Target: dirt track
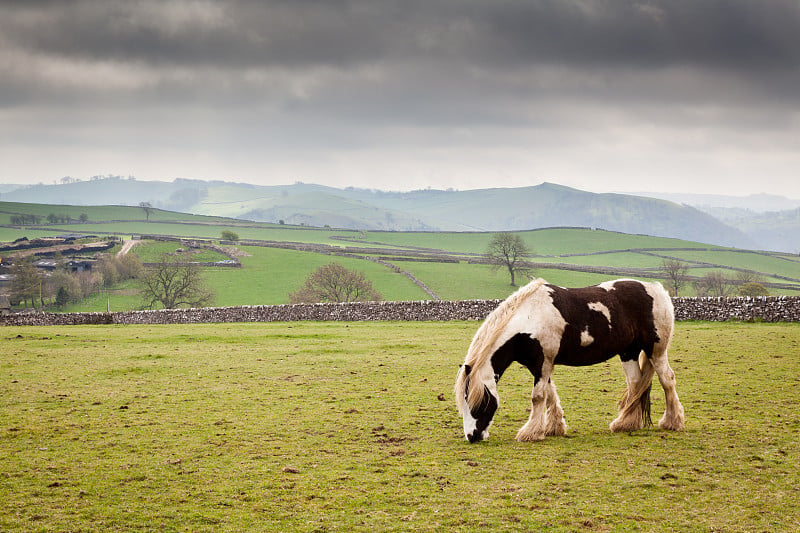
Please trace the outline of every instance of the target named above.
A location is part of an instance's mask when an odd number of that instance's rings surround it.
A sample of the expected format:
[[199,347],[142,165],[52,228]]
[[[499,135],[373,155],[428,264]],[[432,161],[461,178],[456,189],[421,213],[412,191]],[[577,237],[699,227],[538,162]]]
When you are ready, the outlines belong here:
[[129,252],[131,248],[140,243],[142,241],[134,240],[124,241],[122,248],[117,254],[117,257],[121,257],[125,255]]

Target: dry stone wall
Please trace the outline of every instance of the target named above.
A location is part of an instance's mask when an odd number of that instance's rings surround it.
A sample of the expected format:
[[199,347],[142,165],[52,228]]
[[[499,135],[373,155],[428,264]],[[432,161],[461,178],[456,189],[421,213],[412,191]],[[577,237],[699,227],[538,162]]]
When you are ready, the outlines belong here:
[[800,297],[778,296],[780,297],[737,297],[673,298],[676,320],[689,320],[722,321],[732,320],[778,322],[800,322]]
[[[13,314],[0,316],[0,325],[72,325],[95,324],[169,324],[247,322],[307,321],[420,321],[483,320],[502,300],[468,300],[459,301],[367,302],[225,307],[189,309],[133,311],[105,313],[45,313]],[[759,298],[674,298],[676,319],[714,321],[743,320],[800,322],[800,297],[765,297]]]

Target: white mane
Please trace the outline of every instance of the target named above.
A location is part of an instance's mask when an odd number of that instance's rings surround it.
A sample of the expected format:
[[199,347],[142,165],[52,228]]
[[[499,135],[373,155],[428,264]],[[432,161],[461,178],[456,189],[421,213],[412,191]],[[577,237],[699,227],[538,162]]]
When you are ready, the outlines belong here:
[[[474,372],[489,364],[492,356],[496,350],[496,344],[511,319],[522,304],[547,282],[543,279],[539,278],[518,289],[489,314],[476,333],[471,342],[464,364],[470,366]],[[476,379],[470,381],[465,405],[464,396],[467,376],[462,366],[457,379],[455,387],[456,400],[460,411],[468,406],[472,408],[478,405],[483,397],[483,385]]]

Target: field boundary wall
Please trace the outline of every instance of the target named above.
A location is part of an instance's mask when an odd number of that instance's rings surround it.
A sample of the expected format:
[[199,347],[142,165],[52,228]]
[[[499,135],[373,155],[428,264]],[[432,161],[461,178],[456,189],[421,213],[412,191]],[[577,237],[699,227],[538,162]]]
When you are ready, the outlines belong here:
[[[0,325],[11,326],[36,325],[133,324],[172,324],[250,322],[317,321],[424,321],[483,320],[502,300],[434,301],[366,302],[220,307],[162,310],[127,311],[104,313],[21,313],[0,316]],[[726,321],[731,320],[775,322],[800,322],[800,296],[750,298],[673,298],[676,320]]]

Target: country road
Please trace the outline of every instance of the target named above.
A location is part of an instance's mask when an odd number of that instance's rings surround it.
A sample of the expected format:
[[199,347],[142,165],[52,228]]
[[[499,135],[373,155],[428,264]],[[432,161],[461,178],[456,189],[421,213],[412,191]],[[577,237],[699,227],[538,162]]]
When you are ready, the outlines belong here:
[[140,243],[142,241],[136,240],[129,240],[124,242],[121,250],[117,253],[117,257],[121,257],[125,255],[129,252],[131,248]]

